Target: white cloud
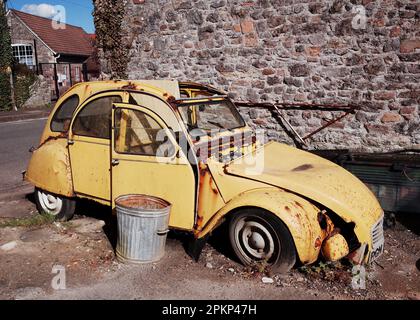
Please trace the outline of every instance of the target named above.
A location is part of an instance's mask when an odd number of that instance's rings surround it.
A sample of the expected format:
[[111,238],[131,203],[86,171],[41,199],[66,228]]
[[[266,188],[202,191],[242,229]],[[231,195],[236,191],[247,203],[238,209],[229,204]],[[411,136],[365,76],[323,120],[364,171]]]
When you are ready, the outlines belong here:
[[54,17],[58,14],[57,7],[53,5],[43,3],[41,4],[26,4],[22,7],[21,11],[31,14],[47,18],[51,18],[50,19]]

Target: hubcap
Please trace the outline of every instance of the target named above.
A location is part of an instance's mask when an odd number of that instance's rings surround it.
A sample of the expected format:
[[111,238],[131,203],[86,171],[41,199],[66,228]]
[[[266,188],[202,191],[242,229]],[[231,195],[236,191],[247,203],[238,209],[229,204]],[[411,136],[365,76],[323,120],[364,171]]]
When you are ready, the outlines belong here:
[[45,212],[52,215],[56,215],[60,213],[63,204],[61,199],[58,197],[45,193],[41,191],[37,191],[38,193],[38,197],[41,207],[43,210]]
[[252,232],[249,236],[249,244],[252,249],[259,251],[265,248],[265,242],[263,236],[256,232]]
[[259,261],[263,260],[268,261],[273,255],[276,249],[274,237],[266,223],[245,216],[244,218],[240,219],[235,226],[235,239],[241,252],[243,257],[250,263],[254,261]]

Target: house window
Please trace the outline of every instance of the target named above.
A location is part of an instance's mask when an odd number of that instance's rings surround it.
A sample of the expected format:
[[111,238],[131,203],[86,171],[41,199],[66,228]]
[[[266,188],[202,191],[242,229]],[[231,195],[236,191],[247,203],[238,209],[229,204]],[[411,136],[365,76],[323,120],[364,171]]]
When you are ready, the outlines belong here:
[[13,56],[20,64],[24,64],[28,66],[34,66],[34,61],[33,48],[31,45],[19,44],[13,44],[12,47]]
[[68,65],[63,65],[62,73],[59,73],[58,76],[58,81],[60,86],[67,86],[67,80],[69,77],[69,69]]
[[75,68],[75,80],[76,82],[80,82],[81,78],[80,80],[80,68],[81,67],[77,66]]

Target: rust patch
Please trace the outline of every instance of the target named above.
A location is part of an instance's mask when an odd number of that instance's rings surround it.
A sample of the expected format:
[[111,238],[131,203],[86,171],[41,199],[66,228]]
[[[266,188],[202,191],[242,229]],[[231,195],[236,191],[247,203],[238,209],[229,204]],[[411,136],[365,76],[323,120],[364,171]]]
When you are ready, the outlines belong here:
[[213,192],[213,193],[217,195],[219,192],[216,186],[215,185],[213,180],[211,176],[210,181],[210,186]]
[[219,191],[215,182],[208,168],[204,163],[200,161],[199,164],[200,170],[199,185],[198,208],[198,219],[196,224],[195,229],[199,231],[202,230],[203,216],[206,216],[206,212],[213,210],[215,205],[218,201]]
[[195,232],[197,235],[203,228],[203,220],[204,220],[203,216],[198,216],[197,218],[197,222],[195,228],[196,231]]
[[322,243],[322,241],[320,237],[317,237],[316,241],[315,242],[315,248],[317,249],[321,247]]
[[167,97],[167,102],[171,103],[175,103],[176,99],[174,96],[170,95],[171,96]]
[[219,137],[206,142],[200,143],[201,142],[196,143],[196,157],[201,157],[206,150],[208,159],[214,155],[224,151],[228,149],[240,148],[248,146],[251,144],[252,135],[248,133],[241,133],[228,137]]
[[129,84],[128,82],[128,84],[121,87],[121,89],[126,90],[134,90],[138,87],[135,84],[130,82]]
[[31,154],[32,153],[36,151],[46,144],[51,141],[53,141],[64,138],[68,138],[68,132],[63,132],[56,136],[50,136],[46,139],[37,147],[36,148],[32,147],[30,150]]
[[163,209],[171,205],[164,200],[157,198],[149,196],[124,196],[119,199],[116,199],[116,204],[123,207],[133,209],[150,210],[154,210]]
[[72,192],[74,193],[74,191],[72,175],[70,164],[70,157],[69,153],[67,153],[65,154],[66,162],[65,164],[66,168],[66,176],[67,180],[69,183],[71,187]]
[[291,209],[287,206],[285,206],[285,210],[289,213],[291,212]]
[[302,209],[305,209],[303,207],[299,202],[295,201],[294,200],[294,204],[298,207]]
[[314,168],[314,166],[310,164],[306,164],[299,166],[291,170],[294,172],[304,171]]
[[[178,110],[178,105],[176,101],[176,98],[174,96],[170,95],[166,100],[169,105],[174,111]],[[176,115],[179,121],[182,121],[179,115],[177,113]]]
[[301,214],[298,212],[297,213],[296,211],[295,216],[299,223],[300,224],[302,220]]
[[[324,216],[322,212],[318,212],[317,219],[320,224],[324,221]],[[322,224],[321,227],[322,229],[326,229],[324,228],[322,228]]]
[[330,233],[325,240],[327,240],[337,234],[340,234],[341,232],[340,228],[336,227],[330,232]]

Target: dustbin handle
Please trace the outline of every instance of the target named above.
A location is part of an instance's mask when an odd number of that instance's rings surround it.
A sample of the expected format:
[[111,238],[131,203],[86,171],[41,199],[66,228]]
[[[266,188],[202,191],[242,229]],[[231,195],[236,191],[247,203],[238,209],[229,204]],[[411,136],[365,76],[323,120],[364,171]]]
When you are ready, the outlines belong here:
[[168,234],[170,230],[168,229],[164,230],[159,230],[157,231],[157,235],[162,236],[166,235]]

